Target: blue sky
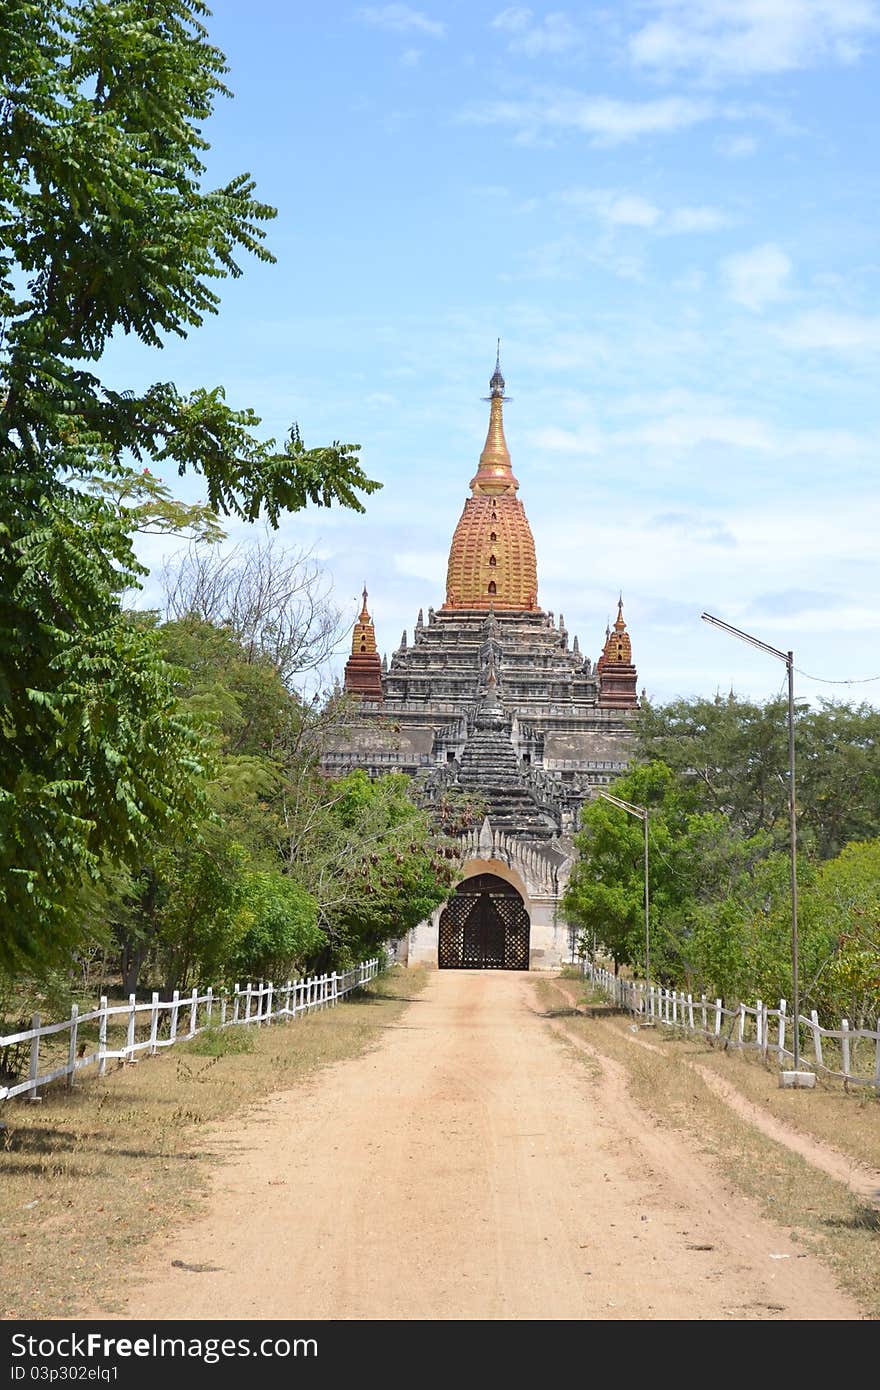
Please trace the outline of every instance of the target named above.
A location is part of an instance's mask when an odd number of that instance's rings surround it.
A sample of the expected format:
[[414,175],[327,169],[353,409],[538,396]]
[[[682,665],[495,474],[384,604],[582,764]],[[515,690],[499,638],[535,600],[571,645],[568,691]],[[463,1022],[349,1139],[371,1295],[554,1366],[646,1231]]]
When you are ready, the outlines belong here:
[[[442,603],[447,549],[485,436],[487,387],[499,334],[508,389],[507,436],[538,551],[540,598],[595,657],[621,587],[642,683],[656,700],[734,687],[743,694],[775,694],[784,674],[771,660],[699,623],[703,607],[794,653],[804,671],[839,679],[880,675],[877,463],[880,440],[880,270],[877,139],[880,6],[871,0],[666,0],[546,9],[481,3],[292,5],[271,0],[217,2],[209,31],[228,57],[234,101],[222,103],[211,126],[210,182],[248,168],[280,215],[268,230],[276,266],[251,265],[224,289],[221,316],[158,357],[127,343],[114,347],[110,369],[119,380],[173,378],[183,387],[223,382],[232,403],[252,405],[276,436],[298,419],[307,442],[358,441],[367,472],[385,484],[362,515],[313,511],[285,522],[285,541],[314,549],[332,576],[336,600],[352,617],[366,578],[380,644],[389,655],[422,606]],[[798,693],[877,699],[880,684],[837,688],[798,678]],[[144,554],[158,567],[162,548],[151,541]]]

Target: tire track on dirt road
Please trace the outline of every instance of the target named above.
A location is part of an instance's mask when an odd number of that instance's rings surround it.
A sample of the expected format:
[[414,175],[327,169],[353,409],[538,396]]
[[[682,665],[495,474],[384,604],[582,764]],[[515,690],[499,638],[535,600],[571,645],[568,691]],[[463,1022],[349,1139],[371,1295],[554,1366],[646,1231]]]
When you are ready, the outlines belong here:
[[[130,1276],[123,1318],[363,1319],[858,1319],[861,1313],[823,1265],[720,1177],[709,1159],[639,1112],[608,1058],[576,1065],[536,1006],[535,978],[525,973],[441,971],[372,1052],[342,1062],[262,1104],[259,1125],[247,1114],[233,1117],[215,1134],[215,1150],[226,1158],[213,1172],[203,1214],[151,1245]],[[781,1267],[771,1255],[789,1255]]]

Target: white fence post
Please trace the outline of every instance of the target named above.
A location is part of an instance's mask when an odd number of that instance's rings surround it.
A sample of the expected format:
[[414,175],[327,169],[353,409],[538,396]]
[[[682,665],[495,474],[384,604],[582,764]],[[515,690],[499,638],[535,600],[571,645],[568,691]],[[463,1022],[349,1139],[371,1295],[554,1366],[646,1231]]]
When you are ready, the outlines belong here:
[[764,1022],[763,1005],[763,1001],[759,999],[756,1002],[756,1043],[762,1055],[765,1055],[763,1023]]
[[179,989],[173,990],[170,1020],[169,1036],[171,1043],[175,1043],[177,1036],[179,1009],[180,1005],[179,1000]]
[[779,1021],[778,1040],[779,1056],[781,1061],[785,1054],[786,1029],[787,1019],[787,1000],[781,999],[779,1005]]
[[151,1001],[150,1041],[149,1050],[149,1055],[154,1055],[157,1051],[158,1019],[159,1013],[159,993],[153,990]]
[[197,1027],[198,1003],[198,992],[195,986],[192,991],[190,1006],[190,1015],[189,1036],[191,1037],[196,1033]]
[[31,1024],[32,1030],[37,1030],[31,1040],[29,1072],[29,1080],[31,1084],[28,1094],[29,1100],[36,1102],[41,1099],[36,1090],[37,1079],[39,1072],[39,1052],[40,1042],[39,1031],[41,1024],[41,1016],[38,1012],[33,1014]]
[[132,1063],[135,1059],[134,1054],[136,1019],[136,997],[133,992],[129,997],[129,1011],[127,1023],[127,1041],[126,1050],[127,1056],[126,1060]]
[[690,1031],[694,1031],[694,1021],[693,1002],[691,993],[688,993],[687,997],[688,1015],[688,1023]]
[[100,1001],[99,1032],[98,1075],[103,1076],[106,1070],[107,1032],[108,1016],[108,1000],[106,996],[101,996]]
[[849,1021],[844,1017],[841,1025],[842,1035],[841,1039],[844,1077],[848,1079],[850,1075],[850,1054]]
[[880,1017],[876,1022],[876,1028],[877,1036],[875,1058],[875,1068],[874,1085],[878,1092],[878,1096],[880,1096]]
[[70,1032],[67,1077],[67,1087],[72,1089],[76,1065],[76,1055],[78,1024],[78,1005],[74,1002],[71,1007]]
[[[813,1035],[814,1059],[818,1066],[823,1066],[823,1058],[821,1034],[817,1010],[813,1009],[811,1012],[811,1022]],[[878,1039],[878,1047],[880,1047],[880,1039]]]
[[701,993],[701,1005],[702,1031],[705,1035],[707,1031],[707,1003],[705,993]]
[[[34,1101],[41,1100],[38,1090],[42,1033],[69,1030],[67,1065],[52,1075],[65,1078],[68,1089],[73,1088],[77,1071],[94,1062],[99,1076],[105,1076],[108,1058],[119,1055],[126,1064],[135,1062],[139,1050],[155,1056],[162,1047],[181,1041],[180,1009],[190,1005],[188,1038],[199,1032],[199,1004],[207,1004],[204,1026],[210,1026],[215,1014],[214,1004],[219,1001],[220,1028],[228,1026],[230,1021],[270,1022],[283,1016],[333,1007],[350,992],[376,979],[380,970],[379,958],[372,958],[342,971],[334,970],[277,985],[272,981],[261,981],[258,990],[249,982],[245,994],[236,982],[231,1021],[228,1009],[229,997],[225,987],[216,997],[211,986],[202,997],[194,986],[190,998],[181,999],[179,989],[173,989],[171,1001],[163,1002],[158,991],[152,990],[149,1004],[138,1005],[135,992],[129,994],[127,1007],[110,1006],[107,995],[100,996],[98,1007],[86,1016],[98,1020],[97,1050],[87,1054],[87,1044],[79,1040],[80,1006],[72,1003],[70,1020],[42,1028],[41,1013],[33,1013],[30,1029],[0,1042],[30,1041],[28,1079],[12,1090]],[[591,966],[593,976],[622,1006],[635,1013],[662,1012],[661,988],[621,979]],[[108,1049],[109,1019],[118,1013],[126,1018],[126,1042],[119,1050]],[[137,1011],[149,1014],[149,1030],[144,1040],[137,1042]],[[168,1040],[159,1037],[161,1012],[169,1010]],[[239,1014],[240,1001],[244,993],[246,1008],[243,1019]],[[681,1020],[684,1025],[685,994],[681,994]],[[845,1065],[849,1076],[849,1044],[847,1039]],[[693,1021],[692,997],[687,995],[690,1016]],[[880,1033],[878,1029],[878,1066],[880,1070]],[[668,1015],[671,991],[665,991]]]
[[716,1038],[720,1037],[721,1024],[722,1018],[722,1001],[720,998],[716,998],[715,1003],[715,1019],[714,1034]]
[[237,1024],[239,1017],[240,993],[240,986],[239,982],[235,982],[234,986],[233,1001],[233,1024]]

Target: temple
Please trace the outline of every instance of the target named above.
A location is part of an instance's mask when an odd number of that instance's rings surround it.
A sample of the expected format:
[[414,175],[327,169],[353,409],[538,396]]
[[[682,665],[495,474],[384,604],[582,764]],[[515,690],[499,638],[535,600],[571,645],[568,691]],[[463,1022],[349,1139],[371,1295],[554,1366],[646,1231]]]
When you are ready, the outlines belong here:
[[486,441],[450,546],[445,599],[440,608],[419,612],[410,644],[405,633],[389,664],[380,661],[365,589],[345,673],[345,689],[360,700],[353,728],[325,751],[324,768],[336,774],[361,766],[373,775],[402,770],[414,779],[416,796],[430,807],[458,792],[479,810],[476,823],[462,836],[464,878],[452,899],[399,946],[400,956],[450,968],[532,968],[559,964],[570,950],[570,934],[558,906],[573,858],[572,838],[583,802],[625,770],[630,757],[633,712],[638,708],[636,669],[620,596],[617,615],[595,664],[581,653],[577,636],[570,642],[563,618],[539,607],[536,550],[504,435],[505,382],[497,359],[488,397],[490,412]]

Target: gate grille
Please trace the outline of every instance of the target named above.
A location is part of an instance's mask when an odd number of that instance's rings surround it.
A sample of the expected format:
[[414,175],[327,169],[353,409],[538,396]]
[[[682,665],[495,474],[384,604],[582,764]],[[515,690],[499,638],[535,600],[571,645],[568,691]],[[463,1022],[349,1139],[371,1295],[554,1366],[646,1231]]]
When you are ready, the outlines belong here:
[[485,874],[465,881],[450,900],[439,919],[439,968],[529,970],[530,921],[521,897],[511,885],[494,875]]

